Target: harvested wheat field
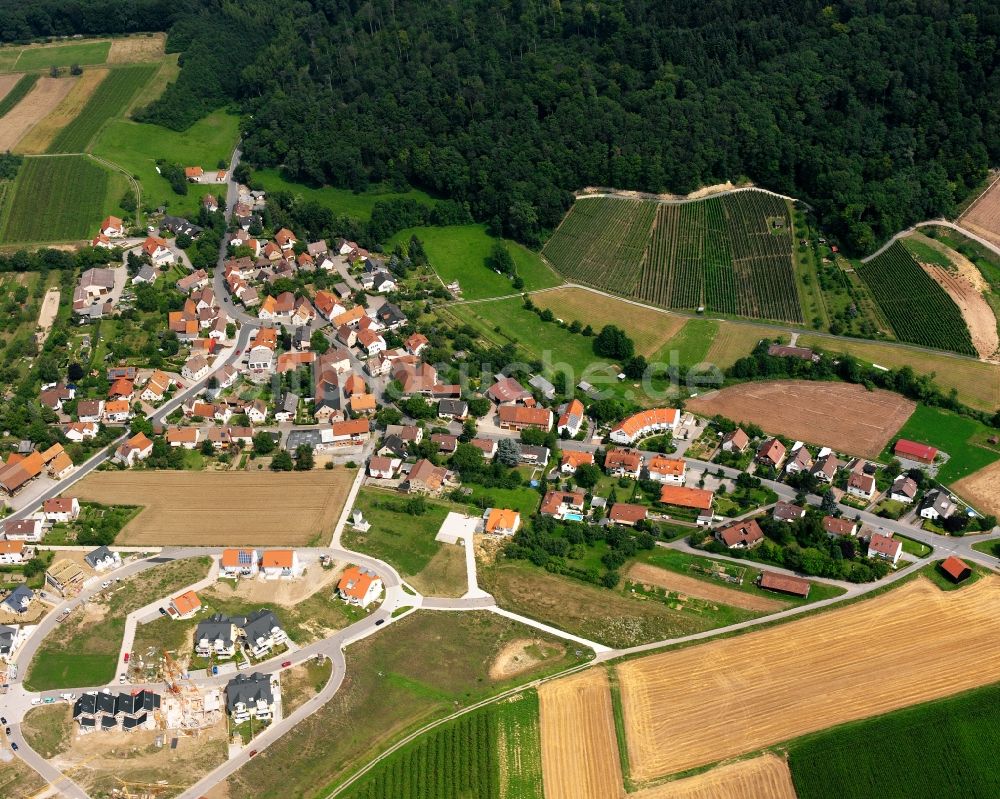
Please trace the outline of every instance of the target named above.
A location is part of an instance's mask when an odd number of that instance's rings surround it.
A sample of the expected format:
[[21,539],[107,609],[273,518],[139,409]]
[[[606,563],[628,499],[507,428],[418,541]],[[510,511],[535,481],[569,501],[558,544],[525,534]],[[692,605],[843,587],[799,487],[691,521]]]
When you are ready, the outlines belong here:
[[532,300],[537,307],[551,309],[556,316],[567,323],[577,320],[584,325],[589,324],[597,331],[609,324],[619,326],[634,340],[636,353],[649,357],[659,351],[669,339],[675,335],[686,322],[685,318],[603,295],[583,288],[567,287],[545,291],[532,295]]
[[915,403],[897,394],[879,389],[870,392],[860,385],[830,382],[786,380],[740,384],[689,400],[686,405],[689,411],[706,416],[720,414],[735,421],[756,423],[766,431],[818,444],[831,445],[844,452],[867,457],[877,457],[916,407]]
[[157,60],[163,56],[165,43],[165,33],[156,33],[149,35],[137,35],[126,38],[117,38],[112,40],[106,63],[131,63]]
[[702,773],[627,795],[629,799],[797,799],[787,762],[771,753],[759,757],[723,765]]
[[958,223],[969,230],[996,245],[1000,245],[1000,177],[991,184],[991,185],[959,218]]
[[12,150],[26,133],[61,103],[79,79],[65,77],[61,78],[41,77],[23,99],[12,109],[0,119],[0,151]]
[[593,668],[576,675],[542,685],[538,690],[540,711],[541,749],[545,799],[613,799],[624,796],[624,790],[616,739],[608,678],[604,668]]
[[87,104],[101,82],[107,77],[109,70],[105,68],[92,68],[85,71],[59,105],[33,127],[19,142],[17,147],[18,153],[31,154],[39,154],[46,153],[51,143],[62,129],[72,122]]
[[626,662],[618,668],[632,776],[640,782],[742,755],[811,732],[966,690],[993,681],[1000,665],[1000,579],[991,576],[958,591],[943,592],[926,579],[916,580],[874,599],[757,632]]
[[721,368],[732,366],[738,359],[749,355],[757,344],[764,338],[773,339],[781,336],[784,331],[764,326],[730,322],[720,320],[718,332],[713,339],[704,360]]
[[636,563],[627,572],[626,579],[642,584],[654,586],[695,598],[753,611],[772,612],[788,607],[788,603],[772,598],[759,596],[688,576],[669,570],[647,564]]
[[1000,460],[991,464],[956,482],[952,486],[953,491],[971,504],[981,512],[1000,516]]
[[355,475],[353,470],[340,468],[300,473],[244,473],[168,471],[94,472],[74,486],[74,495],[81,500],[111,504],[141,505],[145,507],[125,528],[115,542],[124,545],[182,544],[201,545],[279,545],[300,546],[315,542],[327,543],[336,523]]

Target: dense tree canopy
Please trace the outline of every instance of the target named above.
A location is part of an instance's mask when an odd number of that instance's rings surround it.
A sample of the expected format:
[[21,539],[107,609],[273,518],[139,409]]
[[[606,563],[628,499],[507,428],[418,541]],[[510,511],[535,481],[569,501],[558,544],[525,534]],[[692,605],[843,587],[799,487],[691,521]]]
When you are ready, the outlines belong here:
[[[469,206],[474,216],[509,236],[535,244],[559,221],[576,189],[589,185],[677,192],[744,175],[764,186],[801,197],[816,208],[824,225],[856,249],[865,249],[908,223],[951,211],[1000,156],[1000,73],[997,69],[1000,10],[994,0],[538,0],[298,0],[189,0],[170,9],[170,47],[184,50],[181,78],[144,117],[177,127],[187,126],[208,107],[237,99],[247,113],[244,152],[253,163],[284,166],[290,178],[362,189],[371,181],[409,182]],[[46,1],[39,4],[66,26],[69,15]],[[0,20],[8,29],[21,10],[6,10]],[[23,4],[0,0],[0,10]]]

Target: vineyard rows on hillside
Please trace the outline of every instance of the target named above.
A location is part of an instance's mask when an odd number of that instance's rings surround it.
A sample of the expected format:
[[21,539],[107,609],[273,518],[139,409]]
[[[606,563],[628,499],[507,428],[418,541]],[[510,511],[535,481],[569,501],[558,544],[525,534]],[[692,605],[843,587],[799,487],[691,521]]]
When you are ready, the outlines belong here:
[[706,310],[749,317],[802,322],[802,313],[793,270],[791,222],[785,200],[763,192],[748,191],[677,205],[607,198],[580,198],[542,251],[555,267],[571,280],[643,300],[662,307]]
[[900,242],[896,241],[884,252],[873,260],[858,267],[858,272],[868,287],[899,341],[971,355],[976,355],[968,328],[957,305],[948,295],[920,266]]

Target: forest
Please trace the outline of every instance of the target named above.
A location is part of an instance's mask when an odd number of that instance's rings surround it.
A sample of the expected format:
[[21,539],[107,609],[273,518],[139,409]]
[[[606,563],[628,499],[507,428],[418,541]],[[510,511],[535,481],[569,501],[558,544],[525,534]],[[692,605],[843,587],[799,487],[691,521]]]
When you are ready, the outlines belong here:
[[[743,176],[771,189],[800,197],[815,209],[822,225],[852,251],[864,252],[908,223],[948,213],[983,180],[1000,153],[1000,8],[991,0],[705,0],[505,0],[363,0],[187,0],[166,12],[170,49],[183,51],[181,77],[141,118],[182,130],[211,107],[236,102],[244,113],[244,155],[255,165],[280,166],[296,181],[362,189],[370,183],[411,184],[464,204],[497,232],[537,246],[563,217],[574,191],[587,185],[686,193],[702,185]],[[27,13],[9,0],[0,0],[0,32]],[[72,17],[45,0],[38,4],[63,25]]]

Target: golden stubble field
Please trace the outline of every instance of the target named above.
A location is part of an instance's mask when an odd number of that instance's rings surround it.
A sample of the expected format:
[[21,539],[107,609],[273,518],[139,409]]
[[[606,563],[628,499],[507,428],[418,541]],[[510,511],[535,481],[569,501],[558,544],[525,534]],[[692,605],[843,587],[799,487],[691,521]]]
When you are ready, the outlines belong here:
[[59,105],[79,79],[74,77],[55,78],[42,76],[24,98],[0,119],[0,151],[12,150],[25,134]]
[[545,799],[614,799],[624,794],[607,672],[602,668],[593,668],[567,678],[543,684],[538,690],[540,711],[541,751]]
[[628,799],[796,799],[796,794],[787,762],[772,753],[758,757],[727,764],[693,776],[673,781],[628,795]]
[[355,475],[355,470],[337,469],[306,472],[270,473],[163,471],[94,472],[75,486],[72,493],[81,500],[109,504],[141,505],[145,508],[125,528],[115,542],[124,545],[277,545],[300,546],[315,542],[327,542],[339,517]]
[[108,68],[88,68],[75,82],[71,90],[55,108],[28,131],[17,144],[17,152],[25,154],[44,154],[58,134],[79,115],[101,83],[109,73]]
[[916,580],[877,598],[757,632],[630,661],[617,666],[632,778],[645,781],[732,758],[811,732],[966,690],[994,681],[1000,664],[1000,578],[988,577],[959,591],[943,592],[927,580]]

